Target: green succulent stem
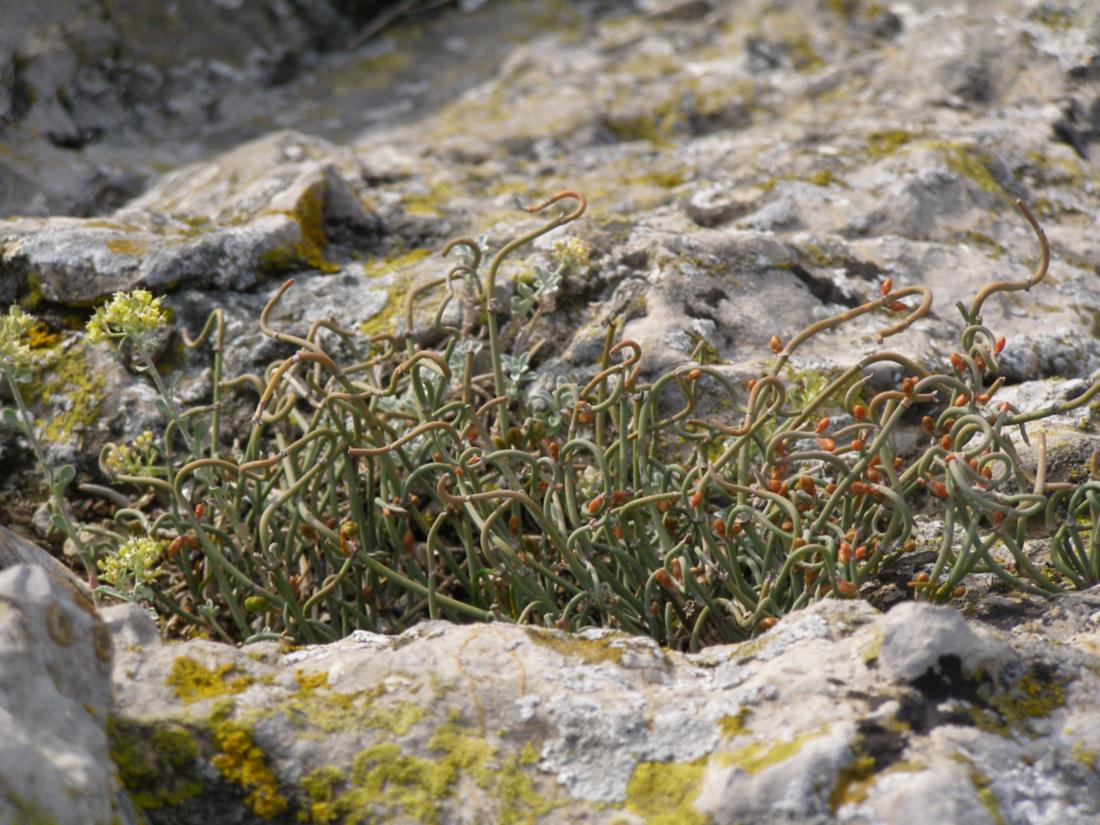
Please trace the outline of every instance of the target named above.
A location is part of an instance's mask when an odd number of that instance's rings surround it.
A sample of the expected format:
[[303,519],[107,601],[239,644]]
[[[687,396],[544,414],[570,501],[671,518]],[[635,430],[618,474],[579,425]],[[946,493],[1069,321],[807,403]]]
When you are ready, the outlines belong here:
[[[259,315],[262,333],[296,350],[257,374],[223,377],[224,314],[215,309],[187,349],[211,351],[214,390],[202,404],[181,409],[149,357],[147,334],[164,321],[151,294],[117,295],[91,325],[97,337],[114,340],[129,335],[166,405],[162,455],[125,463],[107,446],[99,465],[116,483],[142,488],[153,497],[115,496],[118,512],[109,524],[88,525],[90,551],[112,552],[133,532],[170,544],[161,579],[152,584],[149,602],[159,612],[234,642],[286,638],[308,643],[330,641],[357,629],[396,632],[423,618],[531,623],[568,630],[597,625],[650,634],[661,643],[689,650],[764,633],[776,618],[822,598],[852,598],[917,546],[916,513],[931,509],[946,520],[931,568],[909,583],[914,598],[946,601],[978,571],[1027,592],[1049,594],[1100,582],[1100,456],[1083,484],[1048,480],[1041,436],[1035,473],[1026,471],[1013,441],[1029,422],[1088,403],[1100,387],[1036,411],[997,403],[999,356],[1004,345],[977,316],[989,295],[1038,285],[1050,253],[1040,232],[1040,265],[1027,281],[993,283],[961,310],[963,329],[948,368],[879,349],[826,379],[800,382],[796,350],[813,338],[886,314],[876,340],[900,333],[926,315],[932,298],[926,287],[881,285],[879,296],[793,335],[765,374],[743,385],[698,342],[686,362],[642,380],[642,348],[609,323],[594,376],[523,387],[537,350],[537,325],[564,274],[591,262],[577,237],[561,241],[520,280],[508,308],[492,300],[504,262],[534,240],[581,217],[585,198],[568,190],[526,210],[538,214],[566,200],[575,206],[501,246],[481,281],[482,243],[461,237],[444,248],[464,253],[462,262],[410,292],[404,308],[405,327],[412,334],[416,304],[434,293],[442,296],[430,320],[440,347],[419,350],[412,335],[362,338],[328,320],[291,332],[271,326],[272,310],[294,282],[278,288]],[[223,440],[223,410],[243,404],[252,408],[251,426],[238,443]],[[1036,559],[1024,543],[1039,518],[1051,529],[1049,561]],[[899,437],[918,408],[928,434],[906,455]],[[868,368],[884,362],[900,374],[895,386],[872,392]],[[444,322],[453,300],[462,301],[461,323]],[[10,315],[11,337],[27,327],[26,318]],[[14,337],[8,357],[27,357]]]

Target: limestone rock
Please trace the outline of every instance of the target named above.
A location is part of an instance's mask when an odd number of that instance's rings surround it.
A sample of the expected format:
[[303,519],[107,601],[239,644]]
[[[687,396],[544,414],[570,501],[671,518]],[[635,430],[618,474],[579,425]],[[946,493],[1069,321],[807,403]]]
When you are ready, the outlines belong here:
[[46,300],[79,307],[99,302],[114,292],[142,287],[158,291],[179,286],[244,290],[254,287],[267,275],[275,275],[301,268],[338,269],[324,257],[330,234],[369,247],[381,226],[364,208],[334,166],[334,148],[322,141],[290,133],[277,133],[237,149],[211,164],[179,170],[109,220],[39,219],[26,218],[0,224],[3,243],[0,265]]
[[[1097,120],[1098,11],[1088,1],[891,4],[817,2],[476,3],[343,56],[317,57],[344,37],[347,3],[184,3],[153,13],[135,5],[50,1],[20,9],[0,32],[0,211],[17,215],[0,223],[0,300],[35,305],[57,332],[29,401],[49,439],[50,460],[76,460],[87,473],[104,439],[127,439],[159,422],[148,382],[82,339],[81,316],[113,291],[143,285],[163,294],[175,317],[158,354],[181,373],[180,400],[203,404],[213,389],[207,352],[185,353],[178,332],[196,332],[215,307],[226,312],[226,373],[255,372],[293,350],[259,334],[255,317],[286,276],[298,279],[271,315],[274,326],[298,334],[329,320],[361,337],[401,327],[408,290],[447,271],[433,253],[452,235],[482,236],[495,251],[539,221],[513,207],[573,187],[590,198],[585,220],[547,236],[502,268],[497,299],[506,307],[512,282],[553,261],[557,242],[576,235],[592,249],[589,264],[569,274],[531,335],[542,341],[533,388],[591,375],[611,323],[643,346],[645,376],[681,365],[697,347],[731,380],[758,376],[772,334],[787,340],[807,325],[876,299],[883,279],[933,289],[933,311],[887,346],[933,366],[946,364],[962,326],[954,306],[996,278],[1025,279],[1039,258],[1035,238],[1012,204],[1017,196],[1031,204],[1051,240],[1054,261],[1045,283],[988,300],[982,322],[1007,338],[1000,401],[1039,406],[1082,393],[1100,370]],[[164,645],[140,607],[105,610],[117,650],[111,749],[120,778],[150,822],[335,820],[349,813],[393,821],[667,821],[1095,823],[1100,814],[1096,593],[1053,600],[999,592],[986,583],[968,587],[966,621],[953,612],[909,603],[882,617],[865,604],[824,603],[786,618],[758,640],[688,656],[596,629],[576,637],[507,626],[421,625],[394,639],[359,633],[326,647],[286,650],[271,642],[236,651],[206,640]],[[0,774],[9,785],[42,756],[41,781],[111,787],[102,726],[76,728],[59,760],[28,739]],[[803,387],[871,352],[871,334],[898,318],[885,308],[809,340],[790,362]],[[1086,406],[1027,428],[1032,445],[1046,431],[1049,478],[1079,475],[1096,441],[1093,412]],[[240,392],[225,409],[225,433],[244,432],[252,396]],[[45,607],[21,594],[4,608],[33,631]],[[415,302],[412,330],[426,342],[439,291]],[[105,707],[101,664],[89,663],[80,683]],[[91,795],[83,821],[111,814],[109,796]],[[20,636],[32,669],[51,651]],[[5,468],[26,455],[12,437],[2,446]],[[900,377],[884,368],[871,377],[884,390]],[[21,682],[1,697],[33,700]],[[926,437],[914,423],[902,446]]]
[[107,730],[110,712],[112,637],[87,596],[39,566],[20,564],[0,571],[0,717],[5,735],[0,743],[0,821],[16,823],[55,822],[59,825],[106,825],[112,822],[135,823],[139,821],[125,793],[121,792],[110,756]]
[[[279,133],[168,174],[139,199],[105,220],[20,219],[0,226],[0,267],[51,300],[86,305],[123,286],[251,290],[267,275],[312,267],[355,270],[355,246],[368,270],[383,224],[387,251],[434,248],[452,232],[488,232],[495,247],[532,224],[507,209],[513,194],[541,196],[565,183],[590,194],[592,206],[579,232],[593,243],[600,261],[587,275],[563,283],[558,310],[541,321],[543,372],[553,376],[591,368],[599,354],[590,334],[618,316],[642,340],[650,372],[678,363],[700,339],[738,375],[757,372],[771,334],[789,337],[806,325],[872,298],[883,278],[934,289],[934,312],[888,344],[902,353],[945,360],[961,327],[953,306],[996,277],[1026,277],[1038,256],[1034,238],[1011,204],[1018,195],[1035,205],[1054,243],[1055,272],[1040,288],[988,301],[984,321],[1009,339],[1004,371],[1011,381],[1090,375],[1100,364],[1100,345],[1083,332],[1100,297],[1090,275],[1100,260],[1079,216],[1095,210],[1096,187],[1089,161],[1051,131],[1055,100],[1075,83],[1050,43],[1061,24],[1012,0],[996,4],[1003,26],[984,26],[983,12],[951,9],[914,13],[807,2],[796,11],[757,13],[744,6],[707,12],[707,4],[661,4],[631,13],[585,12],[571,22],[591,37],[571,40],[552,32],[536,45],[515,50],[491,79],[415,125],[382,128],[346,148],[291,133]],[[849,364],[871,350],[870,335],[894,319],[876,312],[812,339],[795,355],[796,370]],[[1090,42],[1085,12],[1063,18],[1075,44]],[[913,83],[917,61],[927,62],[929,82]],[[544,251],[502,274],[504,283]],[[1020,88],[1041,89],[1023,106]],[[623,313],[623,292],[630,292],[633,309]]]
[[35,566],[43,569],[51,579],[61,587],[74,588],[86,598],[89,596],[86,583],[74,574],[72,570],[37,545],[5,527],[0,526],[0,571],[21,565]]
[[[971,626],[951,609],[908,603],[882,616],[863,603],[826,601],[789,616],[751,643],[712,647],[692,656],[661,649],[648,640],[596,629],[570,637],[554,631],[505,625],[455,626],[440,622],[422,624],[394,638],[357,631],[340,642],[291,650],[266,641],[240,650],[207,641],[163,645],[144,612],[130,605],[104,611],[118,650],[113,678],[118,719],[114,749],[143,757],[119,768],[151,822],[200,822],[216,800],[226,817],[272,816],[274,821],[316,820],[459,821],[688,822],[918,823],[933,811],[943,821],[1088,824],[1100,814],[1100,786],[1092,744],[1100,731],[1093,708],[1100,692],[1094,635],[1061,635],[1058,643]],[[135,737],[156,740],[170,732],[173,749],[136,749]],[[1081,614],[1081,596],[1046,609]],[[153,776],[170,778],[157,792],[149,784]]]
[[906,603],[893,609],[884,623],[884,634],[878,657],[884,670],[890,677],[903,681],[913,681],[928,671],[940,668],[943,657],[954,657],[966,673],[973,675],[998,666],[1005,657],[1006,652],[1003,647],[970,628],[958,613],[949,609]]
[[337,2],[314,0],[288,5],[275,2],[213,4],[188,0],[175,6],[154,8],[126,0],[105,6],[86,0],[52,0],[6,8],[4,31],[0,35],[0,122],[5,124],[2,140],[11,149],[0,158],[0,213],[42,214],[73,211],[84,214],[106,211],[141,191],[148,167],[110,146],[138,136],[166,137],[208,132],[222,119],[255,115],[257,107],[243,91],[286,84],[316,52],[345,44],[350,21]]

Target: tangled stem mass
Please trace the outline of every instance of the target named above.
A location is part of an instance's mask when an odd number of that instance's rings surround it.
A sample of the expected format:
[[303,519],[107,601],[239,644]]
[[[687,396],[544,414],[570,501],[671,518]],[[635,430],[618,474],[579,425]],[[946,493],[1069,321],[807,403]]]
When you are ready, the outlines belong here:
[[[364,350],[356,336],[326,321],[302,337],[270,327],[270,311],[293,282],[277,291],[260,318],[262,332],[299,349],[260,375],[222,376],[223,313],[216,309],[190,347],[212,346],[215,391],[209,404],[173,414],[153,460],[121,465],[118,448],[105,449],[100,462],[105,475],[156,494],[154,511],[122,507],[112,528],[94,528],[96,554],[117,557],[124,538],[136,533],[167,545],[160,568],[142,567],[143,593],[161,615],[234,640],[286,637],[309,643],[336,639],[356,629],[395,631],[426,617],[528,622],[568,629],[610,625],[682,648],[743,639],[770,626],[777,617],[821,598],[850,598],[913,545],[917,507],[932,505],[945,527],[933,570],[909,583],[920,599],[946,601],[971,573],[988,572],[1016,588],[1043,594],[1100,582],[1100,482],[1047,483],[1042,441],[1035,476],[1024,470],[1012,439],[1026,422],[1085,404],[1100,388],[1042,410],[1021,411],[995,401],[1001,340],[983,325],[979,310],[997,292],[1034,288],[1045,276],[1050,251],[1042,229],[1021,202],[1041,246],[1041,263],[1030,279],[987,284],[964,314],[960,346],[947,369],[924,367],[893,351],[875,351],[799,402],[783,372],[796,349],[811,338],[869,313],[905,314],[875,333],[877,343],[904,330],[927,314],[933,297],[925,286],[894,287],[888,279],[875,300],[813,324],[785,343],[773,338],[773,368],[743,387],[695,352],[692,362],[642,384],[639,345],[609,330],[597,373],[584,383],[561,381],[550,392],[522,393],[532,348],[519,351],[564,273],[590,265],[585,250],[574,243],[508,313],[492,299],[501,268],[511,254],[548,232],[578,220],[587,206],[583,195],[567,190],[525,210],[539,215],[564,202],[574,206],[499,248],[482,276],[483,248],[470,238],[456,239],[443,250],[465,256],[448,274],[408,293],[405,333],[412,333],[414,301],[438,289],[444,292],[434,323],[445,342],[436,351],[418,350],[411,335],[375,336]],[[250,433],[236,452],[226,448],[220,417],[228,393],[258,392]],[[894,436],[919,404],[928,440],[914,455],[900,455]],[[1023,551],[1030,526],[1044,520],[1058,524],[1042,568]],[[902,373],[897,386],[868,397],[864,369],[877,362],[893,363]],[[722,394],[736,413],[730,421],[708,421],[696,412],[703,394]],[[344,365],[322,344],[321,329],[335,334],[353,362]],[[461,328],[441,323],[452,301],[463,306]],[[110,322],[112,337],[125,334],[125,324]],[[111,563],[113,581],[125,573]]]

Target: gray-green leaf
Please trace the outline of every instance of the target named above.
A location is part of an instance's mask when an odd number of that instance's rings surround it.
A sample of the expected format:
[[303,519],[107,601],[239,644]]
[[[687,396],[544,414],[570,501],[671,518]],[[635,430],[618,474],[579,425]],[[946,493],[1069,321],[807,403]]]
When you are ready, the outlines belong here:
[[18,414],[17,410],[10,408],[3,408],[0,412],[3,422],[7,426],[22,431],[23,429],[23,423]]
[[73,465],[67,464],[59,468],[56,476],[56,480],[59,490],[62,490],[70,484],[75,477],[75,469]]

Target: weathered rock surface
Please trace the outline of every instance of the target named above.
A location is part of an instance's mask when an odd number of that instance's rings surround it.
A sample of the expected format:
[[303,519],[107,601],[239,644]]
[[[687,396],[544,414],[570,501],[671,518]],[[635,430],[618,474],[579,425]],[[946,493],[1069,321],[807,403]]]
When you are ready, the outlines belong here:
[[[296,4],[187,2],[154,8],[125,0],[106,4],[74,0],[52,0],[43,3],[17,4],[5,9],[5,25],[0,37],[0,138],[13,147],[0,162],[6,184],[0,192],[0,211],[37,213],[73,209],[86,213],[129,198],[142,187],[142,174],[109,151],[97,151],[95,144],[120,142],[142,135],[160,135],[213,127],[223,118],[243,115],[237,108],[256,109],[244,92],[250,85],[272,86],[289,81],[313,51],[347,41],[353,22],[337,2],[314,0]],[[73,164],[86,176],[84,187],[72,192]]]
[[[171,172],[114,214],[101,218],[21,218],[0,222],[0,297],[53,309],[56,325],[67,307],[86,308],[118,289],[143,286],[171,294],[182,324],[195,330],[215,302],[237,309],[231,340],[255,329],[254,316],[279,279],[296,271],[339,273],[331,316],[365,333],[395,328],[408,287],[440,274],[445,263],[426,256],[453,235],[486,233],[494,248],[533,223],[511,206],[514,195],[533,199],[569,185],[590,196],[589,215],[570,230],[592,245],[592,267],[565,279],[554,310],[533,331],[546,342],[535,361],[545,379],[590,373],[610,322],[641,344],[649,373],[679,364],[701,340],[730,376],[756,375],[773,333],[785,340],[807,324],[876,297],[882,278],[931,287],[936,298],[930,315],[887,343],[892,349],[942,364],[961,326],[955,307],[995,277],[1025,278],[1037,261],[1036,239],[1011,203],[1018,196],[1033,204],[1052,240],[1054,261],[1048,280],[1031,291],[996,296],[984,306],[984,322],[1010,341],[1002,362],[1010,384],[1051,377],[1083,379],[1100,369],[1094,318],[1100,306],[1100,250],[1092,236],[1099,178],[1090,151],[1088,68],[1100,53],[1093,5],[1073,2],[1060,11],[1020,0],[971,5],[927,4],[919,8],[805,1],[781,8],[769,4],[588,5],[557,14],[539,39],[515,46],[492,78],[436,110],[417,109],[413,124],[379,125],[353,142],[339,144],[285,130]],[[478,23],[530,37],[528,8],[491,5],[431,23],[446,47],[396,32],[395,61],[409,66],[469,53],[442,35],[449,19],[460,40]],[[816,337],[799,349],[791,366],[809,380],[871,351],[870,333],[895,319],[876,312]],[[284,324],[303,328],[327,309],[292,294]],[[252,369],[272,349],[253,334],[233,366]],[[366,278],[369,297],[354,311],[345,299],[347,278]],[[551,253],[558,232],[504,274],[506,280]],[[350,59],[316,69],[335,78],[355,69]],[[182,364],[199,387],[205,354]],[[319,88],[319,104],[340,108],[339,93]],[[434,302],[419,302],[417,325],[426,325]]]
[[63,586],[70,586],[83,593],[86,597],[91,598],[86,591],[87,585],[74,574],[72,570],[31,542],[6,527],[0,527],[0,571],[20,565],[28,565],[42,568],[52,580],[59,582]]
[[139,822],[126,793],[120,789],[109,753],[107,727],[111,706],[112,637],[86,594],[42,566],[21,564],[0,571],[0,728],[5,733],[0,741],[0,821],[7,823],[57,823],[61,825],[102,825]]
[[[132,0],[48,0],[7,5],[0,40],[0,215],[102,214],[113,210],[142,191],[164,171],[282,127],[294,127],[329,137],[348,137],[368,126],[406,119],[488,77],[518,37],[525,38],[549,25],[566,25],[578,15],[568,4],[533,4],[517,9],[488,8],[477,14],[449,14],[439,23],[439,3],[329,0],[257,0],[253,2],[189,0],[153,8]],[[484,3],[460,3],[461,12],[474,11]]]
[[[223,3],[185,2],[155,9],[125,0],[104,5],[78,0],[55,0],[8,10],[4,35],[0,36],[0,117],[13,149],[2,162],[9,182],[0,195],[0,209],[33,212],[72,210],[86,214],[123,201],[139,191],[150,170],[144,163],[128,162],[122,147],[154,138],[187,151],[185,139],[218,134],[265,115],[264,96],[252,93],[258,88],[277,93],[326,52],[354,44],[364,24],[369,31],[383,4],[312,0],[291,4],[275,2]],[[81,187],[73,188],[73,165],[85,178]],[[167,161],[173,149],[145,159]]]
[[687,655],[660,649],[649,640],[596,629],[572,637],[546,629],[426,623],[395,638],[360,632],[334,644],[293,649],[266,642],[239,649],[206,641],[163,644],[147,613],[135,604],[105,608],[102,621],[74,583],[43,568],[35,547],[5,533],[23,563],[0,572],[3,678],[0,711],[13,722],[0,758],[0,813],[12,823],[50,815],[58,822],[136,821],[131,804],[151,822],[352,821],[802,822],[893,823],[925,822],[1088,823],[1100,814],[1096,703],[1100,689],[1100,594],[1089,592],[1002,605],[1000,632],[948,609],[908,603],[881,615],[863,602],[824,602],[788,617],[758,640]]
[[[227,311],[227,372],[260,369],[279,349],[258,334],[254,317],[286,273],[302,275],[273,316],[287,330],[328,318],[363,334],[394,328],[409,285],[440,273],[440,261],[427,256],[451,233],[487,230],[494,245],[531,223],[511,210],[512,194],[540,195],[569,183],[590,194],[590,215],[575,227],[593,246],[593,266],[565,280],[556,311],[545,315],[537,332],[548,342],[538,357],[544,378],[590,371],[611,322],[642,343],[650,371],[678,363],[702,340],[711,345],[722,369],[739,378],[756,373],[767,339],[874,296],[881,277],[930,285],[938,295],[932,314],[890,345],[934,362],[949,353],[958,328],[952,305],[995,276],[1028,272],[1035,259],[1035,241],[1010,204],[1020,194],[1039,211],[1055,248],[1052,275],[1032,292],[994,297],[985,310],[990,326],[1010,339],[1003,357],[1007,398],[1063,397],[1087,384],[1031,384],[1043,376],[1085,379],[1100,366],[1095,335],[1097,248],[1091,233],[1097,198],[1088,68],[1096,56],[1095,10],[1082,2],[1059,12],[1022,2],[912,8],[802,2],[783,10],[764,4],[640,4],[637,10],[597,4],[561,14],[538,41],[516,47],[494,78],[412,127],[381,128],[347,146],[284,130],[169,173],[108,218],[18,218],[0,223],[0,299],[18,299],[46,315],[52,327],[39,337],[41,377],[28,389],[53,459],[89,461],[107,438],[127,439],[156,421],[148,382],[82,342],[79,314],[117,289],[145,286],[167,293],[179,328],[197,330],[215,305]],[[810,342],[794,359],[795,371],[811,379],[868,351],[867,333],[885,321],[869,317]],[[3,43],[18,56],[45,42],[27,66],[54,78],[44,67],[70,67],[47,5],[10,22]],[[210,394],[207,353],[187,357],[176,336],[164,342],[163,359],[186,371],[183,392],[190,402]],[[462,37],[486,19],[526,35],[531,9],[519,3],[514,18],[491,5],[449,20]],[[1085,407],[1056,425],[1074,461],[1091,451],[1092,412]],[[471,50],[449,40],[443,49],[406,33],[394,55],[415,64]],[[78,4],[67,19],[77,42],[106,25]],[[232,37],[202,45],[212,61],[231,53]],[[285,43],[276,32],[256,42],[304,50],[299,34]],[[57,107],[40,95],[29,124]],[[312,32],[334,18],[310,7]],[[557,238],[547,237],[531,260],[547,255]],[[119,6],[118,19],[141,16]]]
[[[180,400],[202,404],[212,392],[208,353],[187,353],[179,331],[196,332],[215,306],[226,312],[225,372],[257,371],[289,350],[258,333],[258,312],[288,274],[299,280],[272,314],[272,325],[301,334],[312,322],[332,320],[360,337],[402,326],[405,295],[449,265],[433,254],[449,236],[485,234],[493,249],[534,224],[512,205],[571,187],[590,197],[587,217],[567,230],[591,246],[591,264],[565,278],[554,309],[538,322],[540,381],[591,374],[610,323],[643,346],[647,374],[678,364],[702,341],[721,369],[740,380],[758,374],[769,340],[876,297],[883,278],[932,288],[933,312],[887,346],[930,363],[946,362],[961,323],[954,306],[994,278],[1025,278],[1037,261],[1036,241],[1011,201],[1029,201],[1053,243],[1051,275],[1032,290],[993,297],[982,312],[995,334],[1006,334],[1003,399],[1027,407],[1079,395],[1100,372],[1097,118],[1100,11],[1086,0],[900,4],[799,2],[477,3],[344,56],[316,56],[349,40],[345,3],[182,3],[156,17],[143,5],[44,2],[8,17],[0,31],[0,214],[0,302],[19,301],[47,319],[36,338],[40,374],[26,389],[52,462],[77,461],[81,480],[102,483],[93,460],[105,440],[125,441],[159,422],[149,381],[79,332],[88,310],[116,290],[145,286],[163,295],[175,318],[158,351],[166,371],[181,369]],[[0,710],[11,733],[0,746],[0,821],[24,822],[41,810],[64,822],[131,820],[115,772],[150,822],[439,821],[982,823],[1094,823],[1099,817],[1100,596],[1091,591],[1047,602],[968,583],[968,622],[949,611],[905,604],[882,617],[865,604],[827,603],[789,617],[757,641],[686,656],[598,630],[577,638],[512,627],[424,625],[394,639],[360,633],[323,649],[162,644],[142,610],[128,605],[104,612],[117,650],[109,705],[101,626],[64,585],[22,566],[0,572]],[[871,351],[869,334],[892,320],[882,312],[811,340],[791,362],[807,384]],[[1095,414],[1087,406],[1028,428],[1046,433],[1052,479],[1077,475],[1097,442]],[[15,474],[30,463],[19,439],[4,432],[0,474]],[[504,271],[504,281],[553,256],[558,231]],[[423,334],[435,303],[424,298],[413,318]]]
[[239,649],[208,641],[162,644],[147,613],[135,604],[106,608],[102,620],[71,589],[36,567],[16,566],[0,573],[1,705],[8,733],[0,751],[0,813],[10,822],[27,822],[31,812],[64,823],[131,821],[131,803],[151,822],[572,822],[1027,823],[1091,824],[1100,814],[1100,776],[1095,745],[1100,735],[1100,595],[1089,592],[1041,603],[1037,616],[1003,633],[949,610],[909,602],[881,615],[865,603],[827,601],[788,617],[758,640],[688,655],[660,649],[649,640],[596,630],[572,636],[532,627],[427,623],[394,638],[359,632],[335,644],[292,649],[266,642]]
[[212,164],[186,168],[170,176],[108,220],[48,219],[23,218],[9,223],[4,256],[8,271],[43,299],[71,306],[88,305],[139,286],[160,291],[182,284],[195,288],[252,289],[264,276],[305,267],[333,269],[320,252],[330,235],[353,238],[361,247],[369,247],[381,228],[377,219],[368,214],[336,168],[336,148],[325,142],[290,133],[277,133],[234,150]]

